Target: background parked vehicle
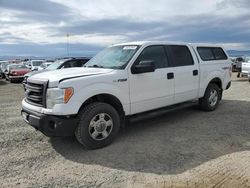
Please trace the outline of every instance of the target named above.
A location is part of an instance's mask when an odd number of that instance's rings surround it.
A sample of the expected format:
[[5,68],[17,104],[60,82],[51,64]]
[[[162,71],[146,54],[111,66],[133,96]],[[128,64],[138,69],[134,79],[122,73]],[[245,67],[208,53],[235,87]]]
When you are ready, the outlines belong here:
[[25,74],[31,71],[31,70],[26,67],[25,65],[21,64],[11,64],[9,65],[8,65],[6,70],[5,72],[5,76],[6,80],[9,80],[11,82],[18,81],[22,81],[24,77]]
[[49,66],[45,69],[33,72],[31,72],[25,75],[23,83],[25,84],[28,78],[29,77],[36,74],[48,71],[50,71],[65,68],[80,67],[84,65],[84,64],[90,60],[91,59],[87,57],[83,57],[81,58],[77,58],[61,59],[56,61]]
[[250,57],[246,57],[244,62],[242,62],[242,66],[241,75],[244,76],[248,77],[250,70]]
[[46,68],[52,64],[51,62],[45,62],[43,63],[38,67],[38,71],[46,69]]
[[235,69],[237,73],[238,71],[237,77],[239,78],[241,76],[242,66],[242,62],[246,61],[245,60],[244,57],[237,57],[235,61]]
[[9,62],[7,61],[3,61],[0,66],[0,68],[1,78],[5,78],[5,72],[7,68],[7,65],[9,65]]
[[232,72],[237,72],[236,67],[236,58],[238,57],[231,57],[232,65]]
[[0,68],[2,64],[7,63],[9,62],[7,61],[0,61]]
[[8,63],[8,61],[7,61],[0,61],[0,78],[3,78],[4,72],[3,70],[2,72],[2,67],[1,69],[3,63],[4,64]]
[[44,63],[44,60],[32,60],[27,63],[27,67],[33,71],[37,71],[39,66],[43,63]]

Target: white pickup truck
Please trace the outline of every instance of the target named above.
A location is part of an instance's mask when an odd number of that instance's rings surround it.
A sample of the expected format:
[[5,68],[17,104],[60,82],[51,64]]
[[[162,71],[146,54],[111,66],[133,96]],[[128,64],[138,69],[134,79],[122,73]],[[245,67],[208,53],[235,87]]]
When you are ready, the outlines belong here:
[[216,109],[222,97],[223,90],[229,89],[231,82],[231,63],[225,51],[220,46],[179,43],[155,42],[133,42],[114,45],[103,50],[86,64],[83,68],[71,68],[62,70],[58,70],[37,74],[28,78],[26,85],[25,97],[22,102],[22,115],[24,120],[29,124],[43,133],[48,136],[75,136],[80,143],[87,148],[92,149],[100,148],[106,146],[112,142],[117,135],[120,128],[126,118],[136,115],[151,111],[165,107],[169,107],[189,101],[197,100],[202,110],[211,111]]

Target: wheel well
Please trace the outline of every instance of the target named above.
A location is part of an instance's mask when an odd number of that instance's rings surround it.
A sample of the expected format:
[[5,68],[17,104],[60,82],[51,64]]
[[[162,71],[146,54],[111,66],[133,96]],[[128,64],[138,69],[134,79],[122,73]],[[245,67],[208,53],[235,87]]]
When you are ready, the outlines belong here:
[[221,78],[216,78],[212,79],[209,83],[210,84],[211,83],[215,84],[219,87],[220,91],[220,99],[222,99],[222,95],[223,91],[222,87],[222,83],[220,79]]
[[81,107],[80,110],[85,106],[93,102],[103,102],[109,104],[115,108],[119,114],[121,118],[121,120],[125,117],[125,113],[122,105],[119,99],[116,97],[112,95],[108,94],[100,94],[93,96],[86,100]]
[[212,79],[209,83],[210,84],[211,83],[216,84],[221,90],[222,88],[222,83],[220,79],[221,78],[216,78]]

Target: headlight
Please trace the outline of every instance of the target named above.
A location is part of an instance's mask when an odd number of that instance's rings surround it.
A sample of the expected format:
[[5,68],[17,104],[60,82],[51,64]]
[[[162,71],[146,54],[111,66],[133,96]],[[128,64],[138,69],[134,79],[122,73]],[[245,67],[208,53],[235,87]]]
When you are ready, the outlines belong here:
[[55,104],[60,104],[67,103],[69,101],[73,94],[73,88],[67,88],[63,89],[57,88],[51,88],[47,90],[46,100],[46,104],[47,108],[53,109],[51,108],[53,108]]
[[24,78],[23,83],[27,83],[28,76],[24,76]]

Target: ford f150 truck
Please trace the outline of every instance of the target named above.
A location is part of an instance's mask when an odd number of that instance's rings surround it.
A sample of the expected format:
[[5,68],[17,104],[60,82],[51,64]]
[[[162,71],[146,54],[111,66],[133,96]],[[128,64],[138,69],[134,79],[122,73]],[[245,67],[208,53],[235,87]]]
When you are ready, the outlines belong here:
[[25,97],[22,102],[22,114],[23,118],[26,122],[46,135],[50,137],[55,136],[75,136],[80,143],[87,148],[92,149],[100,148],[106,146],[112,142],[117,135],[120,128],[126,118],[168,106],[172,106],[178,104],[197,99],[199,102],[200,108],[206,111],[212,111],[216,109],[222,97],[223,91],[229,88],[231,83],[231,63],[225,51],[220,46],[179,43],[154,42],[134,42],[114,45],[103,50],[86,64],[85,67],[58,70],[37,74],[28,78],[26,86]]

